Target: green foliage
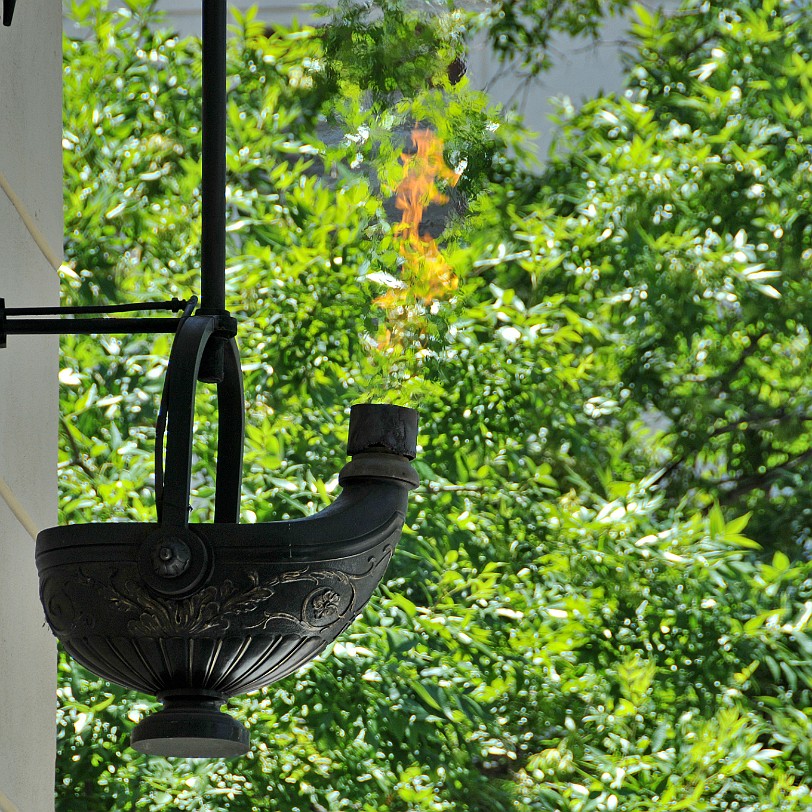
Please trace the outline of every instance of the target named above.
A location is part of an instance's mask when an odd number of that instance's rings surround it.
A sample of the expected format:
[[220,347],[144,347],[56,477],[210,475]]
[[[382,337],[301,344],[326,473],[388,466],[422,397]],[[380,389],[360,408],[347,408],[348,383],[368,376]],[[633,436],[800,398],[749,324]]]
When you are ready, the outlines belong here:
[[[264,691],[230,701],[231,711],[252,728],[253,750],[235,763],[145,759],[127,748],[129,733],[153,701],[100,681],[63,656],[60,662],[57,803],[60,810],[213,810],[292,812],[504,812],[807,809],[812,803],[812,564],[807,562],[810,492],[809,241],[810,18],[784,6],[733,1],[688,8],[675,21],[641,15],[629,93],[563,112],[558,150],[541,176],[531,176],[521,151],[525,133],[447,71],[460,52],[465,19],[453,10],[432,20],[387,2],[378,11],[348,4],[325,28],[267,32],[251,13],[237,17],[230,46],[228,304],[240,320],[248,415],[242,519],[249,522],[307,515],[330,503],[336,491],[349,403],[373,396],[420,406],[422,487],[414,493],[407,531],[376,597],[340,641],[307,668]],[[79,303],[191,294],[196,291],[199,260],[199,43],[163,32],[146,1],[112,14],[94,0],[76,1],[72,8],[86,35],[65,43],[66,302]],[[154,426],[169,338],[63,340],[60,508],[62,521],[152,520]],[[394,314],[379,302],[408,277],[389,200],[403,173],[400,157],[414,124],[428,125],[444,139],[446,163],[464,169],[440,245],[456,282],[430,303],[406,287],[402,347],[377,339]],[[195,446],[194,519],[209,517],[215,409],[201,390]]]
[[810,537],[812,396],[809,336],[811,314],[808,140],[812,135],[809,79],[799,66],[807,57],[812,32],[803,16],[779,12],[775,3],[713,8],[668,21],[643,15],[636,32],[640,50],[626,96],[596,99],[565,119],[558,155],[546,175],[541,205],[514,207],[505,201],[497,216],[513,231],[505,270],[530,303],[561,294],[601,327],[601,338],[591,347],[605,375],[588,409],[613,438],[605,464],[616,454],[629,464],[625,476],[642,476],[657,465],[673,499],[690,492],[701,506],[716,500],[739,511],[752,510],[754,536],[770,548],[781,548],[791,555]]

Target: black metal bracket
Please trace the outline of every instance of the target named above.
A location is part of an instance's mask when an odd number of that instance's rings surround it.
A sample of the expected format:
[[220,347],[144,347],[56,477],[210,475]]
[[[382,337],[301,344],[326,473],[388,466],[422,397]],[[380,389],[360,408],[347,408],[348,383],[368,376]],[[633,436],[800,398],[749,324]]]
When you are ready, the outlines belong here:
[[4,0],[3,7],[3,25],[7,27],[11,25],[16,4],[16,0]]
[[[75,315],[167,310],[177,312],[197,305],[197,298],[193,297],[189,300],[174,299],[162,302],[148,302],[119,305],[103,305],[76,307],[51,307],[7,308],[4,299],[0,298],[0,348],[6,347],[8,335],[29,335],[146,334],[176,333],[182,319],[171,318],[41,318],[50,315]],[[230,314],[225,313],[214,317],[214,335],[225,340],[233,338],[237,332],[237,321]]]

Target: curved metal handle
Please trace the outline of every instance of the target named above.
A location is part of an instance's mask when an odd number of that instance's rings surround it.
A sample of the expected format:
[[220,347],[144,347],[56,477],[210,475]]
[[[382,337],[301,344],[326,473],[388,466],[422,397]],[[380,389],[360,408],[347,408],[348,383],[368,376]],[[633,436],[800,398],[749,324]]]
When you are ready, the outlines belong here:
[[16,4],[16,0],[4,0],[3,11],[3,25],[7,27],[11,25]]
[[245,409],[243,382],[239,351],[235,339],[231,338],[224,345],[224,377],[217,385],[218,411],[218,429],[215,504],[214,523],[239,523],[244,443]]
[[[217,328],[217,319],[212,316],[192,316],[182,324],[173,343],[167,375],[167,394],[169,427],[164,484],[160,508],[160,522],[161,526],[186,527],[188,523],[195,396],[199,371],[205,348]],[[225,355],[224,379],[217,387],[219,414],[215,507],[215,523],[237,523],[239,514],[244,434],[244,400],[239,355],[234,338],[228,340]]]

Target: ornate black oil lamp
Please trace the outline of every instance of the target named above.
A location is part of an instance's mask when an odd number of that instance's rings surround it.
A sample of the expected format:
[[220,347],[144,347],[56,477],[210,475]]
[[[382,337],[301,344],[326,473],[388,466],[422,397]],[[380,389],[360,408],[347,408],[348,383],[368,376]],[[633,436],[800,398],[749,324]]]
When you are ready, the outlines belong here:
[[[159,413],[155,456],[157,523],[118,523],[75,525],[44,530],[38,536],[36,554],[43,606],[50,627],[74,659],[108,680],[157,696],[165,708],[138,723],[130,744],[141,752],[168,756],[229,757],[248,751],[248,730],[220,709],[228,697],[262,687],[286,676],[316,656],[356,618],[382,578],[402,530],[409,491],[419,483],[410,461],[416,454],[417,414],[411,409],[379,404],[356,405],[351,409],[348,452],[352,459],[340,472],[341,495],[328,509],[300,520],[239,525],[244,418],[244,400],[235,321],[225,308],[225,252],[226,0],[203,0],[203,212],[201,306],[195,311],[197,300],[81,308],[8,309],[0,299],[0,347],[14,334],[175,333]],[[188,524],[194,405],[197,381],[216,383],[219,414],[214,523]],[[149,309],[183,310],[181,318],[32,318],[66,313],[74,315]],[[164,473],[163,434],[168,427]]]

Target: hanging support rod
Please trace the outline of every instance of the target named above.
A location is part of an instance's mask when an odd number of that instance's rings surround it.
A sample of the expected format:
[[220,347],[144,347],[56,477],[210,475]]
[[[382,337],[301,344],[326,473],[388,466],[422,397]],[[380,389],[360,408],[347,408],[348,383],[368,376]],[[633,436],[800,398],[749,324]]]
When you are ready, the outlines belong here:
[[201,313],[205,315],[221,315],[225,313],[225,267],[226,257],[225,242],[226,220],[226,127],[227,98],[226,93],[226,35],[227,31],[226,0],[203,0],[203,37],[202,104],[202,230],[201,253]]
[[[229,318],[225,300],[226,224],[226,139],[227,105],[226,84],[227,0],[202,0],[202,43],[203,59],[202,82],[202,224],[201,247],[201,307],[198,314]],[[199,380],[211,383],[222,383],[224,376],[225,350],[228,339],[214,334],[206,346],[200,365]]]

